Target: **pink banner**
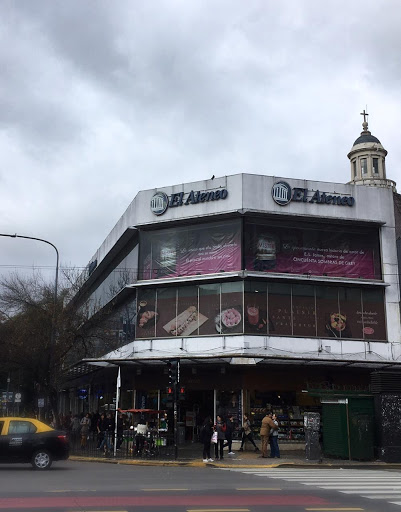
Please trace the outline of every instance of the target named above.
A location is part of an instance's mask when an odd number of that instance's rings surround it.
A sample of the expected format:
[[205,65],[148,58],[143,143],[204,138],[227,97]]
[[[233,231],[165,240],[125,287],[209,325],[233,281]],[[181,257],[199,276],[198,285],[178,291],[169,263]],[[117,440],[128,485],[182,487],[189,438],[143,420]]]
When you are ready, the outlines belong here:
[[378,259],[379,253],[376,242],[376,238],[372,233],[362,234],[342,232],[329,229],[325,231],[321,230],[283,229],[276,228],[267,229],[263,226],[249,225],[249,248],[246,254],[246,268],[255,271],[328,276],[373,279],[380,279],[380,267]]
[[146,233],[142,234],[141,251],[141,267],[140,278],[149,279],[233,271],[241,269],[241,230],[239,221],[228,221],[224,223],[212,223],[205,225],[163,230],[163,231]]

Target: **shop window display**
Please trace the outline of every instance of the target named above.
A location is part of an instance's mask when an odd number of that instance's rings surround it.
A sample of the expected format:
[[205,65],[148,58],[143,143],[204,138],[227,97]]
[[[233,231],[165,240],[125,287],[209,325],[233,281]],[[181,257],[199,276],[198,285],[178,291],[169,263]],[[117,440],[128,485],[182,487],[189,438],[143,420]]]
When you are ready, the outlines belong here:
[[268,334],[269,330],[267,295],[267,283],[251,281],[244,283],[244,315],[245,319],[244,324],[244,332],[247,334]]
[[156,324],[156,337],[160,338],[176,336],[179,325],[177,318],[178,314],[177,309],[177,288],[172,287],[170,288],[157,288],[157,307],[159,318]]
[[337,337],[344,338],[363,339],[363,325],[361,311],[362,313],[361,290],[355,288],[339,287],[339,311],[337,316],[331,318],[332,326],[333,330],[337,333]]
[[138,309],[136,327],[136,338],[152,338],[156,336],[156,325],[159,320],[159,312],[156,303],[156,289],[139,289],[138,292],[138,301],[137,299]]
[[362,291],[363,313],[363,333],[364,339],[386,340],[387,338],[386,332],[384,303],[382,290],[365,289]]
[[[182,287],[178,288],[177,297],[177,315],[176,320],[173,320],[171,326],[173,329],[172,334],[178,336],[185,336],[183,337],[198,335],[199,326],[203,324],[208,318],[200,312],[198,302],[198,286],[189,286],[187,287]],[[177,325],[172,325],[176,323]]]
[[338,287],[321,285],[316,287],[317,336],[322,338],[333,337],[340,337],[340,329],[341,327],[338,323],[340,309],[338,291]]
[[268,303],[269,327],[269,332],[271,336],[279,335],[292,335],[292,317],[291,294],[291,285],[284,283],[269,283],[268,288]]
[[220,314],[220,295],[221,287],[220,283],[215,284],[199,285],[199,310],[200,312],[206,320],[199,325],[199,335],[217,335],[216,325],[218,325],[218,318]]
[[379,289],[367,288],[328,286],[321,284],[292,284],[281,282],[268,283],[264,281],[230,281],[230,282],[174,287],[151,288],[138,290],[136,330],[136,337],[140,339],[153,338],[200,336],[247,334],[278,336],[294,336],[312,338],[366,339],[386,341],[386,329],[383,291]]
[[243,333],[243,282],[226,282],[221,284],[221,311],[219,317],[216,322],[216,330],[222,334],[230,334]]
[[315,286],[299,284],[297,285],[292,285],[292,308],[293,330],[293,336],[312,337],[316,337],[316,319],[315,296]]

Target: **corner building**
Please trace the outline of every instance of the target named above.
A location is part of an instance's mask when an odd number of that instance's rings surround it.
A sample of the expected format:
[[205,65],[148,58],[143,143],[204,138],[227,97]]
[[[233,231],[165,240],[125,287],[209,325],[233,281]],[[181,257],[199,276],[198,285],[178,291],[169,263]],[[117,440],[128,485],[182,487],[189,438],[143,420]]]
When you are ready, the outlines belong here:
[[[206,415],[233,413],[239,426],[244,412],[251,414],[256,430],[266,408],[275,410],[280,419],[280,442],[304,441],[303,413],[313,411],[323,413],[323,430],[328,454],[343,456],[330,445],[330,436],[339,437],[342,428],[336,418],[341,412],[330,404],[347,404],[347,417],[353,412],[348,407],[354,399],[357,417],[374,424],[381,421],[381,411],[373,412],[372,377],[397,368],[401,357],[398,265],[397,260],[393,187],[320,182],[250,174],[238,174],[218,178],[139,192],[92,259],[80,296],[94,316],[104,315],[104,329],[115,334],[116,348],[104,355],[100,341],[96,357],[82,362],[102,366],[119,365],[122,373],[121,408],[166,409],[167,361],[180,361],[180,385],[185,386],[185,400],[180,403],[181,439],[195,439],[198,426]],[[79,386],[90,388],[87,409],[94,410],[112,402],[114,375],[108,380],[104,372],[101,377],[80,376]]]

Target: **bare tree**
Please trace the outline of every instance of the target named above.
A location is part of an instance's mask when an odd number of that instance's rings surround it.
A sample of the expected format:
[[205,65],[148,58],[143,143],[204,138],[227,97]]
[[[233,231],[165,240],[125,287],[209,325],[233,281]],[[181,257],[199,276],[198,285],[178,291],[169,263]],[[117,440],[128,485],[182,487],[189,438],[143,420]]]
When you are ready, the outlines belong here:
[[57,419],[57,396],[63,381],[64,368],[78,359],[92,355],[93,349],[93,336],[86,336],[86,330],[82,327],[87,321],[85,308],[77,308],[69,301],[72,291],[72,285],[66,278],[59,281],[59,289],[56,306],[54,302],[54,286],[45,281],[40,273],[35,272],[32,276],[24,276],[14,273],[0,280],[0,352],[2,356],[2,373],[18,373],[24,388],[34,407],[34,400],[39,396],[46,396],[53,414]]

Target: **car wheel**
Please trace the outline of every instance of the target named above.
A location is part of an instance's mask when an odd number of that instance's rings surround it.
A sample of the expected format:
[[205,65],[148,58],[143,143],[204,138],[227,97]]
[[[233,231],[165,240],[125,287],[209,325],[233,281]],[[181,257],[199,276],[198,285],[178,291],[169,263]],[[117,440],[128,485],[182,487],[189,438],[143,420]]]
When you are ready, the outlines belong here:
[[32,465],[34,469],[41,470],[45,470],[50,468],[52,463],[52,458],[50,454],[47,450],[43,449],[39,450],[37,450],[34,454],[32,458]]

